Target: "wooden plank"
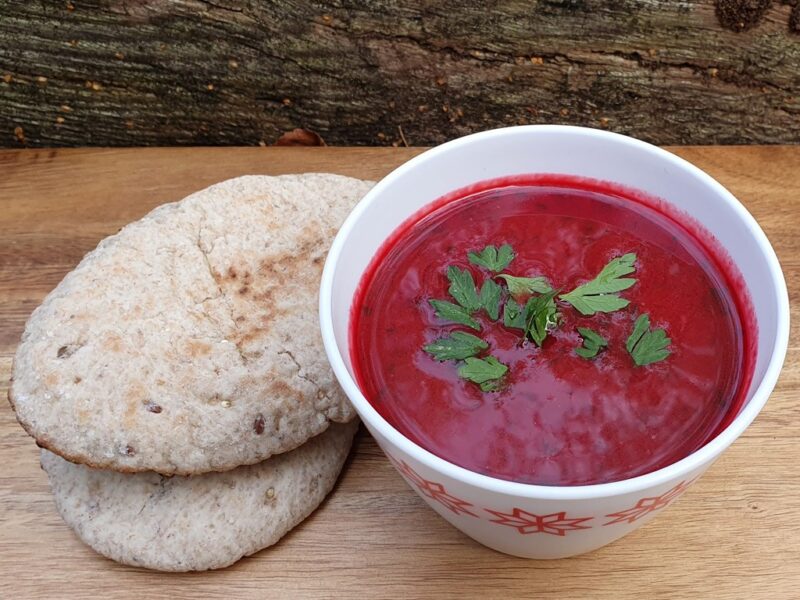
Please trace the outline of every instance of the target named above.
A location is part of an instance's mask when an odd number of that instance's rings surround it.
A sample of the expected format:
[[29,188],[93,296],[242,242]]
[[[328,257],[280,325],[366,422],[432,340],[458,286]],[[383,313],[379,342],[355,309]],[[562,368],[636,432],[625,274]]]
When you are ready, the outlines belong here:
[[[181,575],[159,574],[121,566],[98,556],[78,541],[56,514],[34,444],[17,424],[9,406],[0,411],[0,597],[61,598],[170,596],[176,600],[201,597],[422,597],[651,598],[794,598],[800,585],[800,485],[796,467],[800,460],[800,314],[795,303],[789,356],[776,392],[755,424],[682,499],[649,525],[610,546],[581,557],[549,562],[511,558],[476,545],[429,510],[395,473],[369,436],[362,434],[335,492],[312,517],[275,546],[220,572]],[[28,314],[58,281],[99,239],[158,205],[225,178],[243,174],[323,171],[377,178],[416,153],[418,149],[195,149],[0,151],[0,357],[0,394],[5,395],[13,351]],[[793,299],[800,293],[800,199],[795,191],[800,183],[800,148],[767,147],[675,148],[728,186],[760,220],[782,260]]]
[[97,0],[51,1],[5,0],[0,3],[0,146],[254,145],[274,142],[282,133],[297,127],[310,128],[334,145],[430,144],[489,127],[527,123],[564,123],[603,127],[659,143],[792,143],[800,139],[800,10],[794,1],[748,0],[592,0],[490,1],[252,2],[248,0],[193,0],[153,1]]

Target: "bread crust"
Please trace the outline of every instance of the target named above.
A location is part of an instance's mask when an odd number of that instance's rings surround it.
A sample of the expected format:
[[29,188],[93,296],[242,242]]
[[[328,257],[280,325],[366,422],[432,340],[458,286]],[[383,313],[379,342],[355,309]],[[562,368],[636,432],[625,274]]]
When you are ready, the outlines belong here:
[[8,399],[24,429],[44,448],[77,464],[129,473],[153,471],[166,475],[186,475],[228,470],[295,449],[333,423],[353,420],[355,412],[338,386],[325,356],[318,324],[318,282],[330,242],[344,218],[372,183],[331,174],[306,174],[274,177],[246,176],[223,182],[175,203],[162,206],[103,241],[51,292],[29,319],[15,357]]
[[73,464],[43,449],[40,461],[49,478],[58,512],[80,539],[102,555],[127,565],[172,572],[195,571],[222,568],[275,543],[316,509],[332,488],[346,459],[358,422],[353,421],[347,424],[334,424],[325,432],[296,449],[254,465],[240,467],[223,473],[210,473],[186,477],[167,477],[152,473],[126,474]]

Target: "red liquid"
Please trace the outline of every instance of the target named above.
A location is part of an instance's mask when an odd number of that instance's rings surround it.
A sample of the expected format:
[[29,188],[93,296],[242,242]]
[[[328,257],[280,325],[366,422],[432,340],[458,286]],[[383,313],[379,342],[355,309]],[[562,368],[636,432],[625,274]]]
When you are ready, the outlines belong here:
[[[581,485],[616,481],[651,472],[683,458],[707,443],[739,411],[750,378],[753,350],[749,345],[737,305],[747,305],[732,293],[720,261],[682,223],[634,199],[623,197],[617,188],[560,177],[531,177],[526,185],[522,181],[435,203],[429,212],[396,232],[365,274],[353,310],[351,345],[357,380],[367,399],[394,427],[421,446],[452,463],[496,478],[547,485]],[[480,332],[437,319],[428,299],[449,299],[446,269],[451,264],[470,269],[479,287],[490,274],[467,261],[467,252],[509,242],[517,255],[505,272],[520,276],[544,275],[556,287],[568,291],[595,276],[610,259],[632,251],[637,254],[636,284],[621,294],[632,303],[625,310],[586,317],[559,301],[562,322],[539,349],[531,342],[521,343],[521,331],[508,329],[479,312]],[[456,361],[438,362],[422,350],[424,345],[455,330],[474,333],[489,343],[489,352],[509,367],[505,385],[500,392],[486,393],[458,376]],[[637,314],[649,313],[653,327],[663,327],[672,341],[672,355],[662,362],[636,368],[624,346]],[[610,346],[594,360],[581,359],[573,351],[582,344],[576,326],[592,327],[608,340]]]

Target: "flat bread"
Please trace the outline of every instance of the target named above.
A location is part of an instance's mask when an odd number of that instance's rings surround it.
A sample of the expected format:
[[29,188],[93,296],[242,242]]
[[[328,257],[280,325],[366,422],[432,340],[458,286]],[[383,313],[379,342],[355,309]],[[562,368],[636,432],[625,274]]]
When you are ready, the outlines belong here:
[[294,450],[254,465],[240,467],[226,472],[182,477],[168,477],[153,473],[126,474],[73,464],[43,449],[41,455],[42,466],[48,475],[59,513],[80,539],[102,555],[125,564],[165,571],[194,571],[222,568],[275,543],[317,508],[334,484],[348,453],[358,421],[342,425],[338,424]]
[[40,445],[76,463],[125,472],[151,471],[184,475],[226,470],[291,450],[324,431],[331,422],[348,422],[356,413],[336,383],[324,353],[318,322],[318,286],[324,260],[333,236],[352,207],[373,183],[330,174],[307,174],[275,177],[247,176],[220,183],[176,203],[163,205],[100,243],[46,298],[29,319],[15,358],[9,398],[21,424]]

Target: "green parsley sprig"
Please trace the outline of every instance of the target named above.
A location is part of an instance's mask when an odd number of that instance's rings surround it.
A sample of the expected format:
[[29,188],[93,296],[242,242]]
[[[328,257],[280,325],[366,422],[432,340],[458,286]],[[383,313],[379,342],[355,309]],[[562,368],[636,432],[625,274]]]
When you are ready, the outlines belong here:
[[558,291],[553,290],[540,295],[531,297],[526,304],[525,309],[525,335],[529,337],[535,342],[537,346],[541,347],[548,333],[557,326],[559,318],[554,298]]
[[458,369],[459,376],[463,378],[478,384],[482,391],[496,391],[499,387],[499,380],[508,372],[508,367],[500,362],[494,356],[489,356],[484,359],[471,357],[465,359],[465,364]]
[[483,350],[488,349],[488,343],[474,335],[465,332],[455,331],[448,336],[438,339],[424,347],[425,351],[430,354],[438,361],[453,360],[461,360],[475,356]]
[[[502,309],[504,327],[523,331],[523,340],[529,339],[540,348],[549,334],[558,327],[561,317],[556,299],[570,305],[586,317],[627,308],[630,302],[619,294],[634,285],[638,279],[625,277],[635,271],[636,254],[630,253],[610,260],[595,278],[564,294],[553,288],[544,276],[525,277],[502,273],[516,256],[510,245],[504,244],[499,249],[491,245],[478,252],[467,253],[469,262],[491,272],[492,276],[485,278],[479,290],[471,271],[452,265],[447,268],[448,292],[456,302],[434,299],[429,300],[437,318],[480,331],[481,327],[474,315],[483,310],[491,320],[498,320]],[[490,347],[487,342],[470,333],[455,331],[424,346],[423,350],[439,361],[463,361],[458,370],[459,376],[480,386],[482,391],[496,391],[509,368],[492,355],[478,357]],[[671,354],[667,348],[671,342],[663,329],[650,330],[649,316],[641,315],[636,321],[633,331],[627,340],[626,348],[638,367],[663,360]],[[574,350],[581,358],[592,359],[608,346],[608,341],[590,327],[577,327],[583,344]],[[506,292],[493,278],[501,279],[506,284]]]
[[643,366],[664,360],[672,353],[667,348],[671,343],[671,339],[667,337],[664,329],[651,330],[649,315],[643,314],[636,319],[633,331],[626,341],[626,348],[637,366]]
[[601,349],[608,346],[607,340],[590,328],[578,327],[577,329],[583,340],[582,346],[575,349],[576,354],[581,357],[587,359],[591,359],[597,356]]
[[515,296],[530,295],[536,293],[548,293],[552,289],[545,278],[540,276],[536,277],[518,277],[506,274],[501,274],[497,276],[506,282],[510,295]]
[[470,313],[464,308],[451,302],[440,300],[432,299],[428,302],[433,306],[436,316],[443,320],[465,325],[477,331],[481,329],[479,323],[471,317]]
[[498,249],[492,245],[486,246],[481,252],[468,252],[468,259],[471,263],[484,268],[497,274],[507,268],[515,256],[512,247],[508,244],[504,244]]
[[500,304],[502,292],[502,288],[491,279],[486,279],[483,284],[480,291],[479,298],[481,308],[484,309],[492,320],[497,320],[499,317]]
[[628,306],[629,301],[620,297],[619,292],[629,288],[638,281],[634,278],[626,278],[622,276],[635,272],[634,264],[637,258],[636,254],[628,253],[609,262],[594,279],[577,287],[569,293],[560,295],[560,299],[569,303],[581,313],[586,316],[591,316],[599,312],[611,312],[619,310]]
[[455,266],[449,266],[447,272],[447,276],[450,282],[449,293],[460,305],[470,313],[474,312],[481,308],[481,302],[477,292],[475,282],[471,272],[466,269],[462,270]]

